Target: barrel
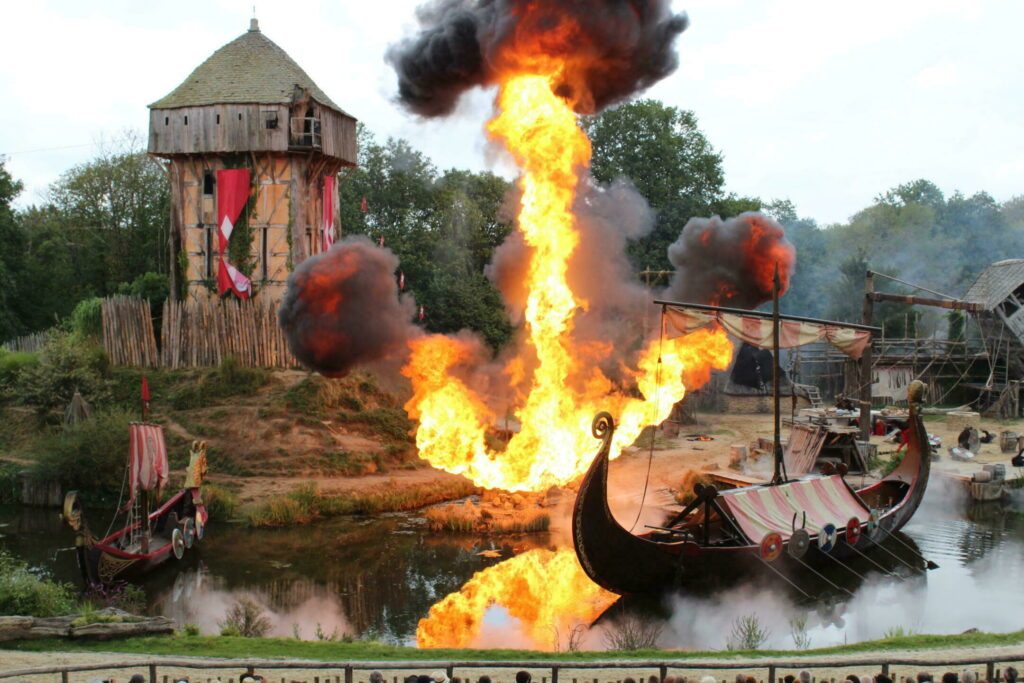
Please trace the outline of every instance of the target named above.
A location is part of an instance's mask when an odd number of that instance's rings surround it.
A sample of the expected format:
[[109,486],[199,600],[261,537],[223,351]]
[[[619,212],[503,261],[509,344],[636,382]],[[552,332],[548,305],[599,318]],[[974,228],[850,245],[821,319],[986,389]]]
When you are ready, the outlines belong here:
[[947,424],[950,430],[958,433],[966,427],[973,427],[977,430],[980,426],[980,413],[972,411],[953,411],[948,413]]
[[1006,453],[1016,452],[1018,449],[1018,434],[1013,431],[1005,430],[1000,432],[1000,448],[1001,452]]

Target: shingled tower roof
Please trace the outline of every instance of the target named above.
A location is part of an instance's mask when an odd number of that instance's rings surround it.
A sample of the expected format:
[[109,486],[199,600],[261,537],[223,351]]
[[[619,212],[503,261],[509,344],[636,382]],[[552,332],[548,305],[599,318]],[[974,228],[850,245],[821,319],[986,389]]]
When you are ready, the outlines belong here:
[[184,82],[163,98],[149,105],[150,109],[163,109],[220,104],[290,104],[295,101],[297,92],[307,91],[309,96],[321,104],[342,113],[346,113],[327,96],[286,52],[260,32],[257,20],[252,18],[249,30],[216,51],[187,77]]

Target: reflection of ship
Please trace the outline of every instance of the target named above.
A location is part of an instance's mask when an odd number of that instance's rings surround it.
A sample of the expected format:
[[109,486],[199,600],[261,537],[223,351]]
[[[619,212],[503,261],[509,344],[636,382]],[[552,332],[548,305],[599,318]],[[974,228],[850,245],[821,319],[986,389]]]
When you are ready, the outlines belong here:
[[[609,454],[614,428],[612,417],[602,412],[594,420],[594,436],[603,440],[603,445],[581,484],[574,507],[573,536],[577,556],[588,575],[602,587],[620,594],[658,592],[676,583],[738,576],[756,564],[780,572],[827,565],[830,560],[844,560],[867,552],[910,520],[923,498],[930,470],[929,444],[919,410],[925,386],[915,381],[909,390],[910,409],[907,452],[900,464],[884,479],[856,491],[843,478],[844,471],[786,479],[779,437],[779,402],[776,394],[775,475],[770,483],[720,492],[713,486],[697,485],[695,500],[664,526],[636,535],[619,525],[609,509],[607,494]],[[773,346],[778,349],[780,320],[776,295],[772,329]]]
[[201,495],[201,484],[207,470],[205,442],[194,442],[184,487],[150,513],[152,499],[158,499],[168,476],[166,448],[161,426],[133,422],[130,426],[130,448],[126,476],[130,493],[128,502],[116,512],[111,527],[123,513],[124,521],[120,529],[98,540],[92,534],[85,519],[81,498],[77,490],[66,494],[63,510],[64,521],[75,532],[78,564],[86,584],[102,583],[139,578],[173,556],[180,560],[196,541],[203,537],[208,516]]

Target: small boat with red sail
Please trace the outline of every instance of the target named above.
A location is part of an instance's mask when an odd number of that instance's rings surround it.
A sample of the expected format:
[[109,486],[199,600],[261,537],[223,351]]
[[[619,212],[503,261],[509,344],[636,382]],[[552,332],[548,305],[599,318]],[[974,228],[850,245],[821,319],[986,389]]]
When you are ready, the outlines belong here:
[[[171,559],[181,560],[204,536],[208,519],[201,488],[207,471],[206,443],[193,441],[184,487],[162,500],[169,477],[167,450],[162,426],[146,422],[129,424],[129,448],[125,477],[128,494],[128,501],[118,508],[105,535],[98,539],[91,532],[84,513],[82,495],[76,491],[67,492],[63,506],[63,520],[76,534],[76,551],[79,568],[86,584],[106,584],[137,579]],[[143,417],[148,403],[148,387],[143,385]]]

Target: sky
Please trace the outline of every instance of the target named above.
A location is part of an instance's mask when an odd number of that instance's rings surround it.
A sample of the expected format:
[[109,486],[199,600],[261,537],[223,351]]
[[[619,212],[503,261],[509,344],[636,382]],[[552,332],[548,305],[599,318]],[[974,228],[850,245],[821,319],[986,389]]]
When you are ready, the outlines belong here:
[[[692,23],[679,40],[680,68],[645,94],[694,113],[712,144],[723,155],[727,190],[738,194],[793,201],[799,213],[825,224],[842,222],[890,187],[921,177],[934,180],[945,193],[987,191],[1001,202],[1024,192],[1024,53],[1018,37],[1024,22],[1024,1],[1011,0],[864,0],[854,3],[811,0],[674,0],[674,10],[688,12]],[[17,205],[41,203],[47,187],[72,166],[85,162],[129,129],[145,135],[148,104],[168,93],[215,50],[244,32],[254,11],[251,0],[177,0],[171,4],[117,0],[0,0],[0,155],[6,155],[9,170],[27,186]],[[481,129],[491,110],[492,92],[475,91],[449,119],[422,121],[394,104],[395,77],[383,57],[388,45],[415,30],[416,0],[354,0],[261,2],[254,4],[262,32],[288,52],[332,99],[380,136],[406,137],[442,168],[457,167],[515,173],[486,150]]]

